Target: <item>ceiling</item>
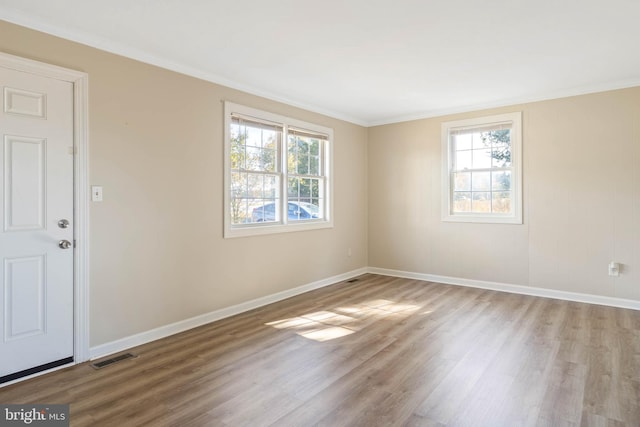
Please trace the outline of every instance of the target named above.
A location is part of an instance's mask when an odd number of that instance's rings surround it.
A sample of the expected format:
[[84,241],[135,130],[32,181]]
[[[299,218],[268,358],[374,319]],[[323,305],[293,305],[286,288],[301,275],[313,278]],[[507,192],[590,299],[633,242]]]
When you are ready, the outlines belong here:
[[640,0],[394,0],[73,0],[0,0],[1,19],[224,85],[367,126],[497,106],[640,85]]

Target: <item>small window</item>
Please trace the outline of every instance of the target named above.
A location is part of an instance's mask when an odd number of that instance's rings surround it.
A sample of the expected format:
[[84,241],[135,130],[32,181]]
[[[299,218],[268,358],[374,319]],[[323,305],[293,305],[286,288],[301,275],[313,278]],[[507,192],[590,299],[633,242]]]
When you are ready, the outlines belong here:
[[521,169],[521,112],[479,118],[442,123],[443,177],[442,220],[447,221],[501,223],[522,224]]
[[239,105],[225,102],[225,237],[233,237],[331,227],[330,172],[332,129]]

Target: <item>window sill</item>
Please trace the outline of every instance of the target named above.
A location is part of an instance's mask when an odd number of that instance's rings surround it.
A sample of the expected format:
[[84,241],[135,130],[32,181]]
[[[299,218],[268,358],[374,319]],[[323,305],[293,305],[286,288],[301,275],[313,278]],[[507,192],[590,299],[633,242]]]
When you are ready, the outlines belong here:
[[493,216],[471,215],[458,214],[454,215],[446,215],[441,218],[443,222],[472,223],[504,224],[517,225],[523,224],[522,218],[517,216]]
[[310,222],[266,225],[260,223],[255,225],[245,225],[226,228],[224,231],[224,238],[236,238],[275,234],[313,230],[333,228],[333,221],[308,221]]

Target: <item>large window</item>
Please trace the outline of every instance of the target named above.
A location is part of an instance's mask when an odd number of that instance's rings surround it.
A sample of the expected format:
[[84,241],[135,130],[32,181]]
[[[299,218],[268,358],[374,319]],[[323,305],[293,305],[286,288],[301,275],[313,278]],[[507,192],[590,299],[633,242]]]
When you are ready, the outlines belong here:
[[521,169],[521,113],[511,113],[494,116],[442,123],[443,177],[442,220],[447,221],[502,223],[522,224]]
[[225,106],[225,237],[233,237],[321,228],[332,226],[330,181],[332,129],[235,104],[226,101]]

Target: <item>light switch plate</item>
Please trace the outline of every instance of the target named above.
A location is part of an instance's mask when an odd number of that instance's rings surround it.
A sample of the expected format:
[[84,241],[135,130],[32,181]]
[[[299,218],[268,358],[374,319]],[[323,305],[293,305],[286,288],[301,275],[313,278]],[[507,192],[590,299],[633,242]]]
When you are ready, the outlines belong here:
[[92,196],[92,201],[95,202],[101,202],[103,199],[103,190],[102,186],[91,186]]

